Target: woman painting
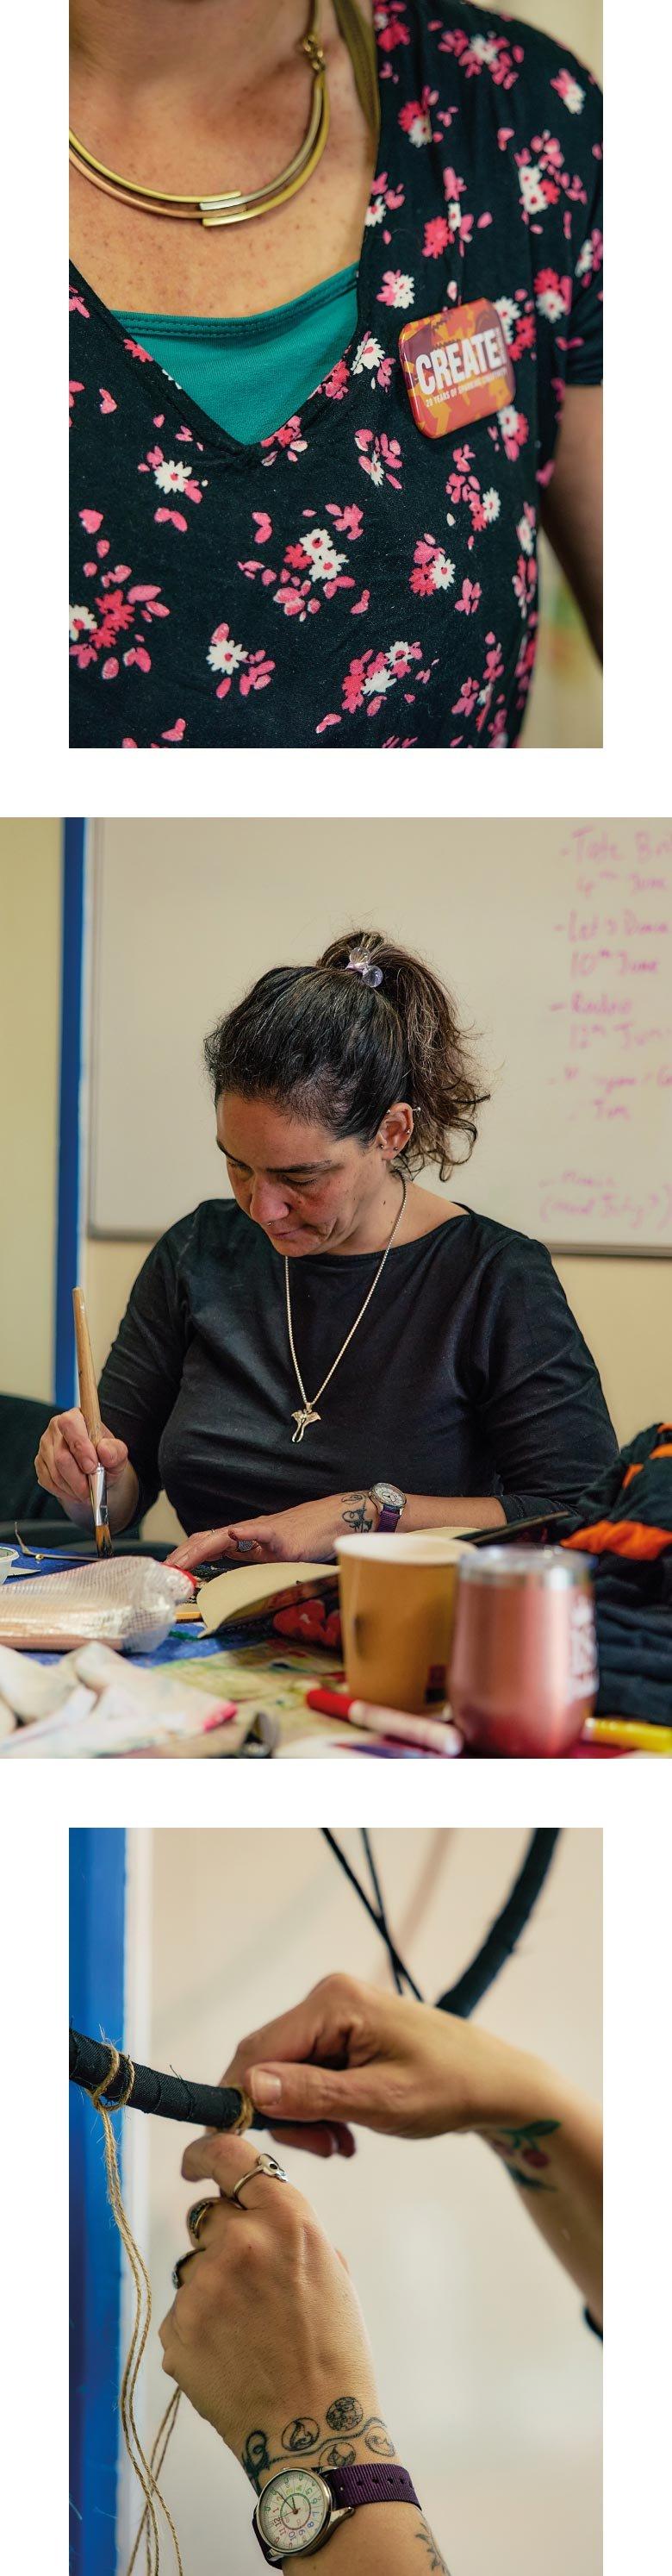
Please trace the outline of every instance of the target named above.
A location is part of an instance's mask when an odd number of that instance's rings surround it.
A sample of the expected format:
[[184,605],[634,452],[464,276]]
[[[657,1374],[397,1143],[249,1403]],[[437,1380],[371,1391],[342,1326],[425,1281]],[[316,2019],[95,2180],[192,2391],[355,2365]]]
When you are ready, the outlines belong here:
[[[118,1533],[149,1508],[163,1485],[189,1538],[175,1560],[188,1568],[212,1559],[329,1560],[347,1528],[489,1527],[573,1506],[617,1451],[598,1376],[544,1246],[417,1182],[415,1174],[433,1163],[443,1181],[472,1148],[483,1098],[450,997],[430,968],[375,931],[357,931],[330,944],[315,965],[272,968],[222,1020],[205,1045],[232,1199],[210,1200],[172,1226],[145,1260],[102,1377],[100,1462],[106,1467],[111,1528]],[[79,1411],[54,1417],[37,1452],[37,1477],[75,1520],[89,1517],[88,1479],[97,1462]]]
[[513,746],[519,735],[536,652],[538,527],[543,520],[599,650],[601,614],[601,103],[595,82],[562,47],[524,24],[453,0],[219,0],[72,0],[72,744],[79,746]]

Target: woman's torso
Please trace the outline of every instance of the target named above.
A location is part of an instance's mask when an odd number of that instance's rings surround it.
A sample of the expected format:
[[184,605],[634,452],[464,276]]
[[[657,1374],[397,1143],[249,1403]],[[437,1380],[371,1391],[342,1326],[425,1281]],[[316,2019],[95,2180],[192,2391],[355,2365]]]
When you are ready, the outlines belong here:
[[[480,39],[480,13],[445,0],[431,20],[424,0],[391,0],[377,15],[382,131],[360,262],[358,328],[355,341],[302,411],[257,447],[237,447],[132,343],[79,273],[73,277],[73,743],[98,744],[492,745],[517,739],[534,659],[538,482],[552,451],[563,367],[535,301],[539,262],[569,259],[562,222],[586,219],[585,146],[575,154],[578,119],[554,93],[558,51],[526,30],[522,47],[502,33]],[[427,439],[411,418],[397,351],[401,324],[443,306],[447,295],[456,305],[483,298],[499,307],[515,371],[515,397],[504,411],[446,439]],[[536,216],[528,215],[520,174],[531,169],[539,125],[549,137]]]
[[[510,1403],[511,1420],[525,1419],[524,1369],[534,1375],[546,1330],[543,1307],[552,1293],[563,1313],[565,1392],[572,1399],[580,1340],[543,1249],[467,1209],[392,1252],[365,1316],[319,1405],[320,1420],[293,1444],[294,1412],[302,1401],[291,1362],[286,1315],[284,1263],[258,1227],[228,1201],[207,1201],[163,1238],[132,1296],[141,1345],[140,1394],[153,1341],[161,1358],[169,1343],[173,1384],[165,1417],[155,1426],[158,1475],[187,1531],[390,1479],[414,1494],[500,1493],[503,1485],[485,1424],[490,1373],[504,1381],[512,1363],[520,1392]],[[307,1393],[313,1399],[359,1311],[376,1270],[379,1255],[322,1255],[289,1264],[295,1349]],[[100,1382],[102,1417],[139,1459],[133,1366],[124,1364],[126,1322]],[[553,1476],[563,1479],[555,1429],[543,1455],[542,1486],[553,1494]],[[535,1319],[524,1318],[520,1361],[511,1349],[522,1312],[521,1265]],[[599,1453],[603,1428],[598,1403],[595,1454],[585,1431],[584,1482]],[[554,1396],[561,1417],[564,1385],[560,1378]]]

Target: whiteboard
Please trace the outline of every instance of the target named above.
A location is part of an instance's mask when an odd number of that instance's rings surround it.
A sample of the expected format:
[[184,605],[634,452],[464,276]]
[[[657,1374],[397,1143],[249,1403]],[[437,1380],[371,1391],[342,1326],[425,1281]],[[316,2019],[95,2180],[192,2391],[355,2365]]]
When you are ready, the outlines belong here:
[[202,1055],[203,1036],[232,1002],[272,963],[312,961],[329,939],[352,925],[382,928],[425,955],[450,985],[492,1090],[472,1159],[450,1182],[447,1194],[562,1251],[672,1253],[672,824],[647,822],[415,821],[108,821],[91,826],[91,982],[89,1028],[89,1226],[94,1235],[150,1240],[199,1201],[227,1190]]

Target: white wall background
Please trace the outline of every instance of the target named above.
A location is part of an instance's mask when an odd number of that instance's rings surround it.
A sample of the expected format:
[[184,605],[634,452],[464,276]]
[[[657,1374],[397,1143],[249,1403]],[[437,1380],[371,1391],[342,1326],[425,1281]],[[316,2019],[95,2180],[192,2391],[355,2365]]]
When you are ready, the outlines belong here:
[[[594,2576],[599,2546],[600,2353],[582,2322],[578,2295],[550,2259],[496,2161],[473,2139],[410,2144],[361,2134],[354,2164],[288,2156],[292,2179],[311,2196],[333,2238],[345,2250],[364,2305],[380,2375],[382,2403],[454,2576],[568,2576]],[[318,1977],[337,1967],[386,1984],[382,1947],[316,1830],[176,1831],[129,1835],[131,1873],[151,1874],[151,1953],[142,2038],[152,2062],[216,2081],[242,2033],[299,1998]],[[601,1835],[568,1830],[519,1955],[498,1981],[480,2014],[483,2025],[549,2058],[596,2096],[601,2086]],[[525,1836],[513,1830],[381,1831],[373,1837],[395,1934],[427,1996],[445,1989],[475,1949],[519,1864]],[[250,2529],[252,2495],[241,2471],[208,2428],[184,2405],[165,2482],[189,2576],[258,2576],[258,2551]],[[185,2211],[194,2195],[180,2180],[180,2160],[189,2132],[169,2123],[129,2119],[124,2128],[125,2176],[137,2210],[144,2208],[156,2321],[171,2301],[171,2267],[185,2242]],[[147,2431],[158,2424],[168,2392],[153,2343],[145,2390]],[[355,1860],[359,1839],[349,1831],[342,1839]]]

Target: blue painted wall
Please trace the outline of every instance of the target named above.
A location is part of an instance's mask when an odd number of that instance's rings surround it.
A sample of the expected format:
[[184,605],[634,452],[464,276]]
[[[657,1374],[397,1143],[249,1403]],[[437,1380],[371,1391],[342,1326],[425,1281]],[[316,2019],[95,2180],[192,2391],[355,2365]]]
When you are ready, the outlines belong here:
[[[119,2424],[121,2243],[106,2198],[102,2122],[87,2096],[70,2086],[70,2168],[71,2576],[116,2576],[116,2516]],[[124,2032],[125,1833],[116,1830],[78,1829],[70,1833],[70,2018],[76,2029],[120,2040]],[[124,2112],[115,2119],[119,2157],[122,2164]]]
[[80,1091],[82,1064],[85,867],[85,821],[70,818],[64,822],[61,964],[60,1105],[59,1110],[55,1327],[55,1403],[60,1410],[72,1405],[75,1389],[75,1347],[71,1292],[78,1275],[80,1214]]

